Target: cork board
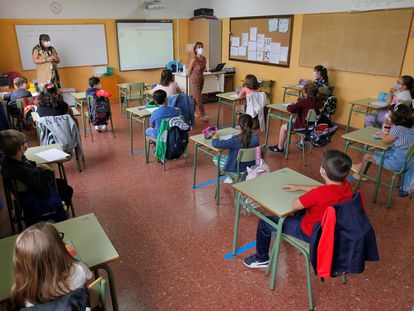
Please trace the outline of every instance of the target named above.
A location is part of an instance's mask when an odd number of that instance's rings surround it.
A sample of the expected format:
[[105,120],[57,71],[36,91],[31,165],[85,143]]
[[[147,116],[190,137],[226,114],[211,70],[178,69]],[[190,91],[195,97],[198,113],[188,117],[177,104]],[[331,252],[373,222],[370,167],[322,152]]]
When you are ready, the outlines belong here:
[[411,25],[413,10],[408,9],[351,13],[314,14],[304,15],[302,33],[299,65],[312,67],[321,63],[330,69],[395,77],[400,76]]
[[290,62],[291,46],[294,17],[293,15],[276,15],[272,16],[263,16],[230,18],[229,53],[229,59],[232,60],[284,67],[289,67]]

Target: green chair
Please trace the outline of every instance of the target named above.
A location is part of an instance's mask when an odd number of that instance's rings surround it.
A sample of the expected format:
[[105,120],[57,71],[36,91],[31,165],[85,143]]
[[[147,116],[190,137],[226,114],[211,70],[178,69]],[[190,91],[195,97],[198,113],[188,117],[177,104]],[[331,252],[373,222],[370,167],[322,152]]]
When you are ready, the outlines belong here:
[[[303,165],[306,166],[306,144],[307,128],[308,128],[310,124],[315,123],[317,119],[316,111],[314,109],[310,109],[307,114],[306,119],[305,126],[305,130],[303,131],[294,131],[296,130],[291,131],[291,134],[295,134],[299,136],[300,137],[303,144],[302,153],[302,155]],[[289,151],[289,146],[287,146],[287,140],[285,146],[287,154]],[[310,151],[312,151],[312,145],[309,141]]]
[[[28,105],[33,105],[34,98],[32,97],[27,97],[25,98],[21,98],[16,100],[16,105],[19,110],[19,114],[18,116],[10,114],[9,115],[11,127],[21,130],[26,127],[26,125],[24,121],[24,107]],[[15,122],[16,119],[16,124]]]
[[87,288],[89,293],[90,307],[92,311],[96,308],[100,307],[101,310],[105,311],[106,309],[106,281],[103,277],[99,277],[94,281],[87,286]]
[[245,173],[240,171],[240,165],[243,163],[254,161],[256,160],[256,152],[257,148],[260,148],[260,151],[263,158],[264,150],[264,146],[266,145],[262,145],[258,147],[248,148],[244,148],[239,150],[237,158],[237,171],[235,172],[222,171],[223,174],[231,178],[234,184],[235,183],[240,182],[243,174],[243,173]]
[[[309,305],[309,309],[312,310],[314,309],[314,305],[313,300],[311,284],[311,267],[310,260],[309,243],[306,242],[289,235],[282,233],[282,239],[287,242],[295,248],[302,254],[304,255],[306,267],[307,281],[307,285]],[[346,283],[346,279],[345,275],[342,275],[342,283],[344,284]],[[273,259],[273,255],[272,253],[272,257],[269,262],[269,268],[271,265],[271,263]],[[267,273],[267,275],[270,271],[268,267]],[[274,285],[273,283],[273,287],[274,289]]]
[[[120,104],[120,110],[122,114],[122,105],[124,105],[126,110],[131,102],[139,102],[142,104],[145,102],[146,96],[144,92],[145,90],[145,82],[135,82],[133,83],[128,83],[126,89],[122,90],[119,91],[121,91],[120,96],[121,99]],[[128,114],[127,117],[129,117]]]
[[[393,196],[395,185],[395,180],[398,176],[398,187],[400,187],[402,178],[406,172],[408,164],[410,163],[413,158],[414,154],[414,143],[412,143],[408,149],[406,155],[405,163],[403,167],[400,171],[395,171],[384,167],[382,168],[389,171],[392,173],[391,184],[388,184],[382,181],[381,183],[389,188],[387,203],[386,207],[390,209]],[[362,178],[365,177],[376,182],[380,182],[375,177],[371,177],[366,174],[372,163],[378,165],[375,160],[371,159],[367,159],[364,164],[359,178],[354,190],[358,189],[360,185]],[[376,202],[376,196],[373,201]]]
[[[91,117],[90,119],[91,111],[91,107],[93,100],[93,96],[87,96],[86,101],[87,99],[87,108],[88,108],[84,115],[85,119],[85,125],[87,121],[89,124],[90,134],[92,142],[93,142],[93,125]],[[112,133],[114,138],[115,138],[115,130],[113,124],[111,108],[111,104],[109,102],[109,120],[111,128]]]

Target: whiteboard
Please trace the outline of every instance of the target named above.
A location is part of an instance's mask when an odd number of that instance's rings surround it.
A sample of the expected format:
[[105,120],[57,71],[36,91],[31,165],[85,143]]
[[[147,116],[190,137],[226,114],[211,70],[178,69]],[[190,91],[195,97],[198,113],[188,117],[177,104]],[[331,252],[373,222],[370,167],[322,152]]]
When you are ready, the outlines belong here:
[[120,71],[160,68],[165,67],[167,63],[174,59],[173,30],[173,23],[169,20],[163,21],[131,20],[125,21],[117,21],[117,33]]
[[32,59],[32,50],[35,45],[39,43],[39,34],[48,34],[51,39],[51,45],[55,48],[59,55],[61,60],[59,67],[70,67],[94,65],[104,65],[108,64],[106,43],[105,28],[103,24],[85,24],[81,25],[71,24],[65,25],[15,25],[20,54],[23,70],[29,70],[37,68]]

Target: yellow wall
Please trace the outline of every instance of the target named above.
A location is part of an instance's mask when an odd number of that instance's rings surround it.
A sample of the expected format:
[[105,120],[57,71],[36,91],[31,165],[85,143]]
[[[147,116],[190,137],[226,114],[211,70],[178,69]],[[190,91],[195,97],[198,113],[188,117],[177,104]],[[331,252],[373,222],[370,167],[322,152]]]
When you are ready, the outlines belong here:
[[[31,70],[23,71],[21,64],[17,40],[14,25],[21,24],[105,24],[108,56],[108,66],[115,68],[115,72],[119,77],[119,82],[143,81],[149,83],[158,82],[160,77],[160,70],[144,70],[123,72],[119,72],[118,52],[117,45],[115,20],[101,19],[92,19],[42,20],[38,19],[28,20],[14,19],[12,20],[0,19],[0,36],[2,43],[2,49],[0,49],[0,72],[15,71],[30,79],[36,79],[36,70]],[[77,91],[82,91],[88,87],[88,79],[93,73],[93,66],[80,67],[60,68],[59,72],[64,87],[74,87]],[[188,63],[188,53],[185,53],[185,45],[188,41],[189,31],[188,26],[190,20],[179,20],[180,42],[180,57],[183,62]],[[177,38],[177,21],[174,19],[174,28],[175,56],[177,56],[178,49]]]
[[[303,19],[303,15],[295,15],[291,52],[290,68],[286,68],[233,61],[228,61],[229,37],[229,18],[223,19],[223,52],[222,57],[226,65],[236,66],[236,85],[241,85],[240,81],[247,74],[253,74],[260,78],[272,79],[276,81],[273,102],[281,102],[283,97],[282,86],[288,84],[294,84],[301,78],[311,79],[312,68],[304,67],[299,66],[299,59],[301,36]],[[347,72],[337,71],[328,71],[330,83],[335,87],[335,91],[334,95],[338,98],[338,109],[335,115],[337,123],[345,124],[348,117],[348,103],[350,100],[370,97],[376,97],[379,92],[384,91],[388,91],[395,82],[397,78]],[[402,70],[402,74],[414,75],[414,38],[410,36],[406,51]],[[363,118],[358,115],[354,115],[351,124],[358,127],[362,126]]]

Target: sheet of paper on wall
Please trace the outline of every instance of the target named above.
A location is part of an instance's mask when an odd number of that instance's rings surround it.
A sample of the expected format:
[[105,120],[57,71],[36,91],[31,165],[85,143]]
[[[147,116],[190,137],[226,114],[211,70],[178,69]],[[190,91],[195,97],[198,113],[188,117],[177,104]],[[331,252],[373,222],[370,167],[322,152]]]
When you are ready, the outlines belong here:
[[264,42],[265,40],[265,45],[270,45],[272,41],[272,38],[268,37],[265,37]]
[[280,19],[279,22],[279,32],[283,33],[287,33],[289,29],[289,19]]
[[262,51],[257,51],[257,61],[263,62],[264,56],[264,52]]
[[265,51],[264,54],[264,61],[266,62],[270,62],[270,51]]
[[238,50],[238,55],[241,56],[246,56],[247,54],[247,47],[245,46],[240,46]]
[[270,46],[271,47],[270,50],[271,54],[279,54],[280,52],[281,43],[277,42],[272,42]]
[[248,54],[248,60],[252,61],[256,61],[257,58],[256,51],[249,51]]
[[230,52],[231,56],[239,56],[239,48],[234,46],[232,46]]
[[240,44],[240,37],[231,37],[231,45],[235,47],[238,47]]
[[258,34],[257,37],[257,50],[259,51],[263,51],[264,49],[265,42],[265,38],[264,34]]
[[269,19],[268,22],[268,31],[271,32],[276,32],[278,30],[278,26],[279,22],[277,18],[272,18],[274,19]]
[[270,63],[279,64],[280,60],[280,54],[278,53],[270,53],[270,59],[269,61]]
[[270,53],[271,49],[271,45],[270,44],[268,45],[266,44],[264,48],[264,51],[269,51]]
[[103,75],[107,73],[107,67],[105,66],[95,66],[93,69],[93,75],[97,77],[103,76]]
[[250,41],[256,41],[257,35],[257,27],[250,27]]
[[248,45],[248,33],[242,33],[242,46],[243,46],[247,47]]
[[281,47],[280,50],[280,61],[285,62],[287,62],[288,58],[288,52],[289,48],[287,47]]
[[257,48],[257,42],[255,42],[249,41],[248,46],[248,51],[252,51],[256,52]]

